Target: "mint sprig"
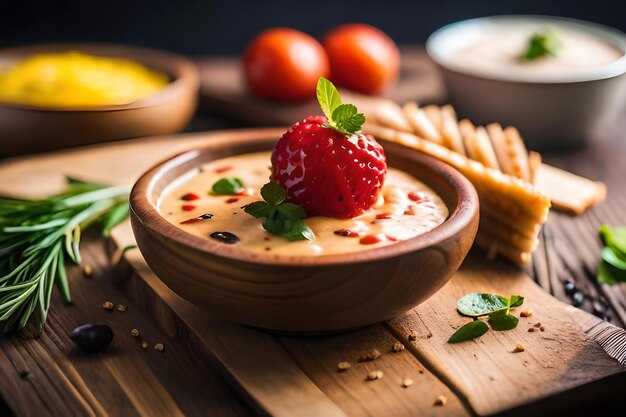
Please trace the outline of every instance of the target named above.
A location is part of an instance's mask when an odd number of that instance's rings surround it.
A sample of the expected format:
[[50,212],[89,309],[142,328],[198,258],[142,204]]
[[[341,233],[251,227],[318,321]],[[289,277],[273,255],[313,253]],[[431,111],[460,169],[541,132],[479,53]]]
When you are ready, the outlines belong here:
[[511,308],[520,307],[524,301],[524,297],[517,295],[511,295],[508,299],[500,295],[484,293],[470,293],[460,298],[457,302],[457,310],[463,315],[475,318],[476,320],[465,325],[452,335],[447,343],[457,343],[476,338],[487,332],[488,328],[487,324],[482,321],[478,320],[478,317],[485,316],[489,316],[488,322],[492,329],[498,331],[502,331],[514,329],[519,324],[519,319],[509,313]]
[[243,183],[241,179],[237,178],[222,178],[213,184],[212,189],[213,194],[225,195],[236,195],[243,191]]
[[285,190],[275,182],[271,181],[260,188],[261,195],[264,200],[251,203],[245,206],[244,211],[256,218],[265,218],[262,224],[263,228],[270,233],[284,238],[290,241],[307,240],[314,240],[315,236],[312,230],[302,221],[307,215],[306,211],[300,206],[296,204],[285,202],[286,196]]
[[601,259],[597,273],[597,279],[599,283],[611,285],[626,282],[626,227],[610,227],[606,225],[602,225],[599,230],[600,237],[605,245],[601,252]]
[[520,57],[521,60],[530,61],[549,55],[555,56],[563,45],[555,30],[550,29],[542,33],[534,33],[530,38],[528,42],[527,48]]
[[325,127],[330,127],[346,134],[354,134],[360,130],[365,121],[365,117],[363,113],[358,113],[356,106],[349,104],[343,104],[338,91],[331,81],[323,77],[318,80],[316,93],[318,101],[322,110],[330,122]]

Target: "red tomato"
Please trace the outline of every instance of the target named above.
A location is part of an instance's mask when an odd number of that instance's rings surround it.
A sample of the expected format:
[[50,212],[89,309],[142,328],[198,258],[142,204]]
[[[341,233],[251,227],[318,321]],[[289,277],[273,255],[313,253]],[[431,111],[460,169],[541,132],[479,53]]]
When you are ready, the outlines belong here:
[[296,30],[285,28],[275,28],[263,32],[253,40],[244,53],[244,68],[247,81],[252,91],[261,97],[281,101],[297,101],[315,98],[316,83],[320,77],[328,77],[329,71],[328,59],[323,48],[319,42],[307,34]]
[[379,93],[396,77],[399,69],[400,57],[398,46],[385,33],[374,27],[364,24],[347,24],[338,27],[329,33],[324,40],[324,47],[329,58],[331,69],[331,80],[337,84],[362,93],[369,94]]

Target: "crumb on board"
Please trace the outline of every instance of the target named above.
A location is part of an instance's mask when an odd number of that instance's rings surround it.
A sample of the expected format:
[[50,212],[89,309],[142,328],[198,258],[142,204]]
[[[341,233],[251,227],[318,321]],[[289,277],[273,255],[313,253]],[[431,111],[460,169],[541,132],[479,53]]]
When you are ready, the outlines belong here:
[[371,381],[381,379],[383,378],[383,372],[380,370],[376,370],[369,372],[366,377],[367,382],[368,381]]
[[86,264],[83,268],[83,272],[82,270],[84,277],[90,278],[89,277],[93,276],[93,269],[91,265],[90,264]]
[[140,335],[140,331],[136,328],[132,328],[130,332],[131,336],[136,337],[138,337]]
[[513,351],[513,353],[515,353],[524,352],[525,350],[524,345],[520,343],[517,343]]
[[540,331],[543,332],[545,331],[545,327],[543,325],[539,327]]
[[102,308],[108,311],[112,311],[114,308],[114,304],[110,301],[106,301],[102,304]]
[[372,361],[378,359],[381,355],[380,351],[376,350],[378,349],[374,349],[370,351],[369,352],[361,353],[356,356],[357,361],[359,362]]
[[536,328],[532,327],[528,329],[528,332],[533,332],[536,330],[534,329]]
[[408,340],[411,341],[416,341],[418,337],[417,332],[413,331],[411,331],[407,336]]
[[541,323],[539,322],[538,322],[534,324],[534,327],[538,328],[541,327]]
[[147,341],[143,341],[141,342],[141,346],[143,349],[147,349],[149,345]]
[[525,310],[521,311],[520,316],[521,317],[528,318],[526,317],[531,317],[533,313],[533,311],[529,309],[530,310]]
[[446,396],[444,395],[439,395],[436,399],[434,403],[435,406],[444,406],[446,405],[448,400]]
[[402,383],[402,387],[405,388],[410,387],[415,382],[411,379],[407,379],[409,378],[405,379],[404,379]]
[[346,361],[342,361],[337,364],[337,369],[339,372],[343,372],[351,368],[351,364],[350,363]]
[[117,306],[117,310],[120,312],[125,312],[127,310],[127,306],[121,304]]
[[396,353],[401,351],[405,349],[405,347],[402,343],[398,342],[396,342],[392,345],[391,350],[392,352]]
[[164,344],[160,342],[159,342],[154,345],[154,349],[159,352],[162,352],[164,349]]

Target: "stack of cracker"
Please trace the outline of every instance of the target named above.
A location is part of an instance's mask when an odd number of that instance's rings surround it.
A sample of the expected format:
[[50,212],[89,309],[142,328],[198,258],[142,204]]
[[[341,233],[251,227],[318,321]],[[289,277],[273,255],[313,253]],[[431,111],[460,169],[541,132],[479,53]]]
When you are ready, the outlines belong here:
[[528,152],[518,131],[513,127],[504,128],[496,123],[485,126],[476,126],[468,120],[459,121],[452,106],[427,106],[422,108],[412,102],[401,107],[392,102],[382,102],[373,107],[365,107],[367,121],[362,130],[376,137],[399,143],[430,155],[451,165],[463,174],[474,184],[480,199],[480,222],[476,243],[485,249],[490,257],[501,255],[520,265],[527,263],[538,244],[538,237],[542,224],[546,221],[551,204],[549,197],[533,185],[541,163],[541,156],[535,152]]

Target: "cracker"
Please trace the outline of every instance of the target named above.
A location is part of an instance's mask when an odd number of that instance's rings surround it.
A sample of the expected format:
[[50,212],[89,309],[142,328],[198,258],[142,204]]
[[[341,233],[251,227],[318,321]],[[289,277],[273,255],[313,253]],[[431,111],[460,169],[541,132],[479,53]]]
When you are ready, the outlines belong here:
[[538,244],[537,234],[531,237],[526,236],[515,229],[503,219],[496,218],[489,215],[483,211],[481,211],[479,227],[479,233],[485,232],[492,236],[495,236],[502,241],[507,243],[521,252],[533,252],[536,248]]
[[487,167],[499,170],[499,163],[496,156],[488,135],[484,127],[480,126],[475,129],[472,141],[473,150],[471,152],[468,148],[468,154],[471,158],[480,162]]
[[530,151],[528,157],[529,164],[530,182],[535,185],[536,181],[537,173],[542,162],[542,157],[538,152]]
[[459,123],[455,111],[451,105],[445,105],[440,108],[440,112],[442,120],[441,133],[448,148],[462,155],[466,155],[466,154],[461,133],[459,129]]
[[514,174],[513,175],[525,181],[530,182],[530,176],[528,156],[528,152],[518,130],[515,127],[509,126],[504,131],[505,142]]
[[553,205],[557,208],[572,214],[581,214],[590,208],[596,205],[605,199],[607,191],[606,185],[602,182],[598,181],[594,181],[546,164],[541,164],[536,175],[536,187],[550,197]]
[[504,173],[512,176],[516,176],[508,149],[507,142],[502,127],[497,123],[490,123],[486,128],[499,164],[500,170]]
[[441,133],[443,121],[439,106],[435,105],[428,105],[423,107],[423,109],[428,118],[436,129]]
[[379,98],[371,98],[359,95],[360,96],[350,96],[350,101],[345,100],[356,105],[360,111],[364,113],[368,122],[392,128],[398,131],[413,132],[413,128],[409,123],[404,115],[402,108],[396,103],[390,100]]
[[423,109],[422,109],[414,102],[408,102],[403,106],[404,115],[412,127],[416,135],[439,145],[443,145],[443,139],[436,127],[430,120]]
[[531,252],[522,252],[507,243],[488,233],[483,231],[483,232],[477,234],[475,241],[478,246],[486,250],[489,259],[493,259],[497,255],[501,255],[517,265],[524,266],[529,262],[532,256]]

